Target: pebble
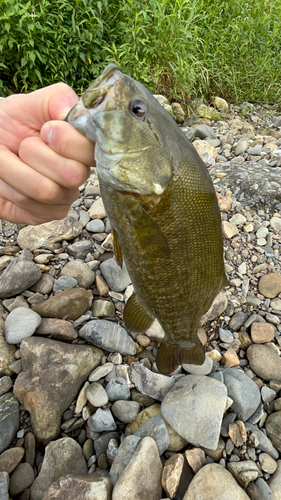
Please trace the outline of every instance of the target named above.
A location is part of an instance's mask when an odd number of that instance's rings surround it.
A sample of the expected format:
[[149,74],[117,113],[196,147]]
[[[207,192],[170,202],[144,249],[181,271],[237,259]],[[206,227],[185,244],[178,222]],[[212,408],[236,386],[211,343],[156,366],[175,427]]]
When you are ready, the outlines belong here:
[[269,403],[275,399],[276,397],[276,392],[268,387],[267,386],[263,386],[261,389],[261,395],[262,399],[265,403]]
[[9,500],[9,476],[7,472],[1,471],[0,472],[0,496],[1,500]]
[[213,360],[210,356],[206,355],[204,363],[201,365],[187,364],[183,364],[182,367],[185,371],[191,374],[196,374],[207,375],[212,371],[213,365]]
[[100,318],[113,317],[115,316],[115,308],[113,303],[109,301],[103,300],[95,300],[93,304],[93,316],[96,317]]
[[275,333],[275,328],[272,324],[268,323],[264,323],[254,322],[251,325],[251,337],[254,343],[265,343],[269,342],[274,339]]
[[280,453],[281,451],[281,411],[279,411],[272,413],[268,418],[265,425],[265,426],[268,436],[272,441],[274,445]]
[[130,391],[127,383],[125,379],[123,378],[117,377],[119,378],[112,378],[108,383],[105,390],[106,390],[109,400],[109,401],[114,402],[120,400],[129,400],[130,398]]
[[32,468],[29,463],[20,463],[12,473],[10,477],[10,481],[9,492],[11,496],[15,496],[19,494],[31,486],[34,480],[34,472]]
[[10,377],[5,375],[0,378],[0,397],[9,392],[10,388],[12,387],[13,383]]
[[78,283],[76,279],[68,276],[61,276],[61,277],[54,281],[53,287],[53,291],[56,292],[58,291],[70,289],[75,287]]
[[21,461],[25,453],[25,450],[21,447],[15,447],[5,450],[0,456],[0,471],[4,471],[8,473],[9,475],[14,470]]
[[259,405],[260,401],[260,392],[256,384],[242,371],[233,368],[229,368],[223,371],[224,379],[224,383],[227,388],[227,394],[233,400],[231,406],[234,411],[242,421],[247,421],[250,416],[255,412]]
[[129,275],[124,265],[123,266],[121,271],[117,264],[114,259],[108,259],[100,264],[100,268],[102,275],[106,281],[109,287],[115,292],[122,292],[131,282]]
[[27,251],[23,251],[21,255],[17,258],[11,261],[7,268],[3,271],[0,277],[0,298],[6,298],[11,297],[20,293],[36,283],[40,278],[42,273],[38,266],[32,261],[32,254]]
[[51,318],[42,318],[39,326],[35,332],[36,335],[49,336],[53,339],[61,341],[71,341],[75,340],[78,336],[77,331],[73,328],[73,324],[69,321],[61,319]]
[[192,469],[195,475],[207,462],[205,452],[200,448],[193,448],[190,450],[186,450],[185,452],[185,456],[188,463]]
[[122,474],[126,467],[129,463],[137,447],[141,441],[141,438],[132,435],[124,438],[119,447],[115,456],[112,466],[110,470],[110,478],[114,486]]
[[75,259],[79,259],[84,260],[90,251],[92,247],[92,242],[89,240],[81,240],[79,241],[74,243],[70,245],[69,244],[67,250],[69,254],[69,255],[73,256]]
[[67,263],[63,268],[60,274],[61,277],[69,277],[74,278],[77,282],[78,286],[86,289],[90,287],[93,283],[95,279],[95,274],[88,265],[78,260],[76,261],[72,261]]
[[236,313],[232,316],[232,317],[229,323],[229,327],[236,332],[237,331],[242,327],[248,318],[248,315],[245,313],[241,311]]
[[23,339],[31,336],[35,331],[41,322],[41,317],[35,312],[29,309],[23,307],[19,307],[11,312],[10,313],[5,321],[4,327],[4,331],[6,340],[9,344],[19,344]]
[[253,423],[246,422],[245,425],[247,432],[249,432],[256,437],[257,442],[256,444],[256,448],[264,452],[269,454],[274,460],[278,459],[278,451],[273,447],[272,443],[264,433],[259,429],[252,424]]
[[44,500],[52,500],[62,498],[66,498],[69,500],[83,499],[100,500],[109,500],[111,496],[112,486],[110,479],[106,477],[102,477],[99,473],[89,473],[88,475],[80,476],[74,475],[70,473],[59,478],[53,483],[47,491],[44,497]]
[[110,409],[104,409],[98,408],[98,409],[87,421],[88,425],[92,431],[97,432],[111,431],[116,429],[117,427],[112,415]]
[[175,384],[175,380],[169,377],[159,374],[153,372],[144,366],[140,363],[131,363],[129,370],[129,375],[131,380],[135,385],[138,390],[143,394],[147,395],[156,400],[162,401],[165,395]]
[[91,206],[88,212],[89,212],[90,217],[93,219],[103,219],[106,215],[106,214],[102,198],[100,198],[94,202]]
[[248,347],[247,352],[247,358],[248,358],[250,367],[257,376],[267,381],[274,379],[281,380],[281,359],[276,351],[267,345],[259,344],[253,344]]
[[134,435],[141,438],[148,437],[152,437],[155,441],[157,445],[160,456],[168,449],[170,442],[168,431],[164,419],[160,416],[154,416],[143,423],[137,430]]
[[270,474],[272,474],[276,471],[277,467],[277,463],[271,456],[266,453],[261,453],[259,456],[259,460],[262,470]]
[[184,463],[184,459],[183,455],[179,454],[175,454],[166,461],[164,467],[162,475],[162,485],[166,493],[172,498],[174,498],[176,494],[179,485],[180,479],[182,472]]
[[259,478],[258,478],[255,483],[256,487],[257,486],[264,496],[266,500],[274,500],[272,492],[270,488],[264,480],[265,479]]
[[222,342],[229,343],[233,342],[234,338],[232,333],[228,330],[222,329],[224,328],[219,328],[219,337],[221,341]]
[[[12,374],[12,370],[9,367],[12,362],[14,362],[15,358],[14,355],[17,348],[13,345],[11,345],[6,342],[3,334],[0,334],[0,372],[2,377],[5,376],[9,376]],[[3,331],[3,326],[2,329]]]
[[103,378],[112,371],[113,367],[113,363],[108,362],[103,365],[97,367],[89,376],[89,381],[92,382],[100,380],[102,378]]
[[99,407],[103,406],[107,404],[109,399],[106,391],[102,386],[102,385],[97,382],[92,383],[86,387],[85,391],[85,395],[89,402],[95,407]]
[[281,460],[277,460],[277,468],[276,470],[269,480],[268,483],[271,490],[272,491],[274,500],[281,500]]
[[79,331],[79,337],[100,348],[113,353],[117,352],[126,355],[134,355],[136,352],[136,348],[133,339],[127,334],[126,330],[116,323],[105,320],[92,320],[85,324]]
[[86,225],[86,230],[93,233],[103,233],[105,228],[104,229],[104,224],[102,220],[98,219],[96,219],[89,221]]
[[13,393],[7,393],[0,397],[0,453],[7,449],[11,444],[18,430],[19,426],[19,404],[17,399]]
[[222,231],[223,236],[228,239],[231,239],[239,234],[239,231],[236,225],[231,223],[231,222],[226,221],[222,221],[221,225]]
[[227,463],[227,469],[231,472],[238,482],[240,484],[246,489],[249,483],[256,480],[259,474],[259,469],[255,462],[251,460],[243,460],[245,461],[231,462]]
[[119,401],[115,401],[111,408],[113,415],[117,417],[116,418],[122,422],[127,423],[125,424],[135,421],[140,410],[140,406],[138,402],[134,401],[118,400]]
[[260,279],[258,285],[259,292],[264,296],[271,299],[277,296],[281,291],[281,274],[279,273],[272,273],[264,275]]
[[89,296],[87,292],[84,288],[74,288],[59,292],[55,295],[37,305],[32,309],[36,312],[42,317],[65,319],[66,318],[70,320],[75,320],[85,313],[88,309],[89,305]]

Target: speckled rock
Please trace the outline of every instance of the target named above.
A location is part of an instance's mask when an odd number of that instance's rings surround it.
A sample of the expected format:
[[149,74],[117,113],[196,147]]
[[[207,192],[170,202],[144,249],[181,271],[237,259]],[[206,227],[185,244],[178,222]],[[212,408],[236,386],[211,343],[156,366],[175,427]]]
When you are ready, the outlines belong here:
[[71,216],[68,216],[61,220],[50,222],[36,226],[27,226],[19,231],[17,242],[20,247],[32,251],[37,248],[42,248],[50,246],[50,244],[64,240],[72,239],[80,235],[82,228],[81,223]]
[[272,413],[268,418],[265,425],[268,436],[272,441],[274,445],[280,453],[281,451],[281,411],[277,411],[277,412]]
[[5,450],[0,456],[0,471],[4,471],[8,473],[9,474],[15,469],[22,459],[24,455],[25,451],[22,447],[15,447]]
[[120,292],[124,290],[131,282],[129,275],[124,265],[121,271],[115,260],[111,259],[107,259],[107,260],[101,263],[100,268],[102,274],[110,288],[112,290],[116,292]]
[[281,500],[281,460],[277,460],[277,469],[270,479],[268,483],[274,496],[274,500]]
[[118,352],[124,355],[134,355],[136,351],[135,345],[133,339],[127,334],[126,330],[116,323],[105,320],[92,320],[82,327],[79,332],[79,337],[91,343],[97,347],[104,349],[109,352]]
[[43,317],[57,318],[61,319],[66,318],[72,320],[77,319],[87,311],[89,307],[89,296],[87,292],[84,288],[74,288],[59,292],[55,295],[35,306],[33,310]]
[[95,274],[88,265],[78,260],[73,260],[75,261],[68,262],[63,268],[59,276],[68,276],[73,278],[77,280],[78,286],[86,289],[90,287],[93,283],[95,279]]
[[36,283],[40,278],[42,274],[40,269],[32,260],[32,254],[27,251],[23,251],[21,255],[17,258],[11,261],[7,268],[3,272],[0,277],[0,298],[6,298],[11,297],[20,293]]
[[0,453],[7,449],[11,444],[14,438],[19,427],[19,404],[17,399],[13,393],[7,393],[0,397]]
[[103,477],[97,473],[93,473],[91,474],[78,475],[72,474],[64,475],[54,482],[47,491],[44,497],[44,500],[62,500],[63,498],[67,498],[67,500],[111,500],[112,485],[110,479],[106,477]]
[[255,412],[259,405],[261,399],[259,390],[256,384],[242,371],[233,368],[227,368],[223,373],[225,386],[226,384],[228,396],[234,401],[231,405],[234,412],[238,415],[238,419],[245,421]]
[[34,472],[32,467],[27,463],[20,463],[16,468],[11,475],[10,480],[9,492],[12,497],[19,494],[31,486],[34,480]]

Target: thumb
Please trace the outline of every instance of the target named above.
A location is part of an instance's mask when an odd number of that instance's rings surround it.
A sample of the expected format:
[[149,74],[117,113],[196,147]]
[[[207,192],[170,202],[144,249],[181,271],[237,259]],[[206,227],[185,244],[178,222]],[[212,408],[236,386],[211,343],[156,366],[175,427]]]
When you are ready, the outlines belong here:
[[49,105],[50,120],[64,120],[68,113],[71,108],[78,102],[78,98],[74,91],[67,85],[62,83],[52,85],[54,91],[51,94]]

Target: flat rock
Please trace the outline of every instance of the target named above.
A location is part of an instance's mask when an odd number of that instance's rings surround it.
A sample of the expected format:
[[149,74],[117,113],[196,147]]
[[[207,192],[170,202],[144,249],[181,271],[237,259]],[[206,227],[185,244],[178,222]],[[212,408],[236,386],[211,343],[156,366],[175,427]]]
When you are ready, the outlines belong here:
[[87,465],[82,453],[82,449],[78,443],[72,438],[67,437],[56,440],[46,445],[44,458],[41,469],[31,488],[31,500],[43,500],[45,494],[50,486],[58,479],[62,476],[68,474],[87,474]]
[[216,464],[208,464],[199,470],[191,482],[183,499],[184,500],[208,500],[250,500],[248,496],[242,488],[237,483],[229,471],[220,465]]
[[66,497],[69,500],[109,500],[111,499],[112,485],[110,479],[102,476],[96,473],[91,474],[78,475],[72,474],[65,475],[56,480],[47,491],[44,497],[44,500],[61,500]]
[[109,352],[118,352],[124,355],[134,355],[136,352],[136,348],[133,339],[127,334],[126,330],[116,323],[105,320],[91,320],[81,328],[79,332],[79,337],[91,343],[97,347],[99,347]]
[[69,254],[70,255],[74,257],[75,259],[79,259],[84,260],[87,255],[90,251],[93,245],[91,241],[89,240],[81,240],[79,241],[74,243],[68,246],[67,250]]
[[0,375],[1,377],[5,376],[9,376],[12,375],[12,371],[9,367],[9,365],[15,361],[14,353],[15,353],[17,349],[15,345],[11,345],[7,343],[4,337],[4,335],[0,330]]
[[28,338],[35,332],[36,328],[40,325],[41,321],[41,317],[35,312],[29,309],[23,307],[19,307],[10,312],[10,313],[5,321],[4,326],[4,330],[6,341],[10,344],[19,344],[24,338]]
[[92,415],[90,417],[87,422],[88,425],[91,430],[95,432],[113,431],[117,428],[116,424],[114,420],[111,412],[109,408],[104,409],[98,408],[96,412]]
[[0,496],[1,500],[9,500],[10,497],[9,496],[8,489],[9,491],[9,476],[7,472],[1,472],[0,470]]
[[277,460],[277,469],[273,475],[271,477],[268,482],[270,488],[274,496],[274,500],[281,500],[281,460]]
[[278,451],[275,449],[270,440],[265,434],[254,425],[250,422],[246,422],[245,425],[247,432],[250,432],[255,435],[258,441],[258,445],[256,447],[262,451],[268,453],[272,458],[277,459],[278,459]]
[[20,247],[32,251],[37,248],[41,248],[48,247],[54,243],[64,240],[70,240],[75,238],[80,235],[82,228],[81,223],[71,216],[68,216],[61,220],[50,222],[36,226],[27,226],[19,231],[17,242]]
[[10,480],[9,492],[12,497],[19,494],[31,486],[34,480],[34,472],[32,467],[27,463],[20,463],[16,468],[11,475]]
[[258,285],[259,292],[263,295],[268,298],[273,298],[277,296],[281,291],[281,274],[279,273],[272,273],[265,275],[260,278]]
[[133,362],[130,366],[129,371],[129,375],[131,380],[135,385],[138,390],[142,393],[149,396],[158,401],[162,401],[167,392],[173,387],[175,383],[174,379],[170,378],[170,377],[153,372],[140,363]]
[[170,442],[168,431],[164,419],[160,416],[154,416],[142,424],[137,430],[134,435],[141,438],[148,437],[152,437],[155,441],[157,445],[160,456],[168,449]]
[[[32,337],[22,341],[21,346],[22,371],[15,381],[14,393],[30,413],[32,428],[37,440],[46,443],[58,437],[60,433],[61,416],[75,398],[81,386],[91,372],[100,362],[102,352],[90,346],[82,345],[74,345],[36,337]],[[31,385],[33,398],[30,397],[30,389]]]
[[115,401],[111,408],[111,410],[113,414],[116,418],[122,422],[127,423],[125,424],[135,421],[140,410],[140,406],[138,402],[134,401],[130,401],[120,400],[119,401]]
[[201,446],[215,450],[218,444],[222,420],[225,409],[227,397],[227,393],[225,385],[217,380],[209,377],[197,375],[189,375],[178,380],[172,389],[166,394],[161,405],[161,411],[164,418],[186,441],[196,446]]
[[175,454],[168,459],[165,463],[162,476],[162,485],[167,494],[172,498],[174,498],[179,485],[180,479],[182,473],[184,462],[184,458],[182,454]]
[[50,274],[44,273],[43,273],[41,277],[30,289],[36,293],[47,294],[51,293],[53,289],[54,279]]
[[227,395],[234,401],[231,405],[234,412],[238,415],[238,419],[245,421],[255,412],[259,405],[261,399],[260,392],[257,385],[243,372],[234,368],[229,368],[223,371],[224,379],[224,383],[227,388]]
[[259,474],[259,469],[257,465],[254,461],[250,460],[243,460],[245,461],[232,462],[228,462],[227,468],[241,485],[245,488],[247,488],[248,484],[252,481],[256,480]]
[[200,448],[193,448],[190,450],[186,450],[185,452],[185,456],[188,463],[192,469],[195,475],[207,462],[204,450]]
[[112,370],[114,365],[113,364],[113,363],[108,362],[98,367],[90,374],[89,379],[90,382],[94,382],[99,380],[109,374]]
[[200,322],[200,326],[208,321],[211,321],[222,314],[225,310],[227,306],[227,297],[225,293],[224,292],[220,292],[215,298],[210,308],[205,315],[201,318]]
[[7,393],[0,397],[0,453],[7,449],[11,444],[14,438],[19,427],[19,404],[17,399],[13,393]]
[[10,312],[15,309],[19,307],[24,307],[28,309],[30,307],[26,299],[21,295],[20,295],[13,298],[4,300],[2,302],[3,306]]
[[56,292],[69,289],[76,287],[78,283],[76,279],[69,276],[60,276],[59,278],[55,280],[53,287],[53,292]]
[[102,385],[97,382],[93,382],[86,388],[85,393],[87,400],[95,407],[100,407],[106,405],[108,402],[108,395],[106,391],[103,387]]
[[65,318],[72,320],[77,319],[87,311],[89,307],[89,296],[87,292],[84,288],[74,288],[59,292],[55,295],[37,305],[33,307],[33,310],[38,313],[41,317],[56,318],[62,319]]
[[54,340],[65,341],[72,341],[78,337],[78,333],[73,327],[71,322],[66,320],[53,318],[42,318],[39,326],[35,332],[36,335],[49,336]]
[[117,481],[122,474],[125,469],[130,461],[135,451],[142,438],[130,435],[123,440],[118,449],[116,454],[112,465],[110,471],[110,478],[114,486]]
[[255,373],[259,377],[267,381],[274,379],[281,380],[281,359],[276,351],[270,347],[266,345],[260,344],[253,344],[248,347],[247,352],[247,356],[249,361],[250,367]]
[[106,217],[106,213],[102,199],[103,198],[100,198],[94,202],[91,206],[88,212],[89,212],[90,217],[93,219],[102,219]]
[[0,454],[0,471],[4,471],[8,473],[9,474],[15,469],[22,459],[24,455],[25,451],[22,447],[15,447],[7,450]]
[[239,234],[239,231],[236,225],[231,223],[227,221],[222,221],[221,225],[223,236],[228,239],[232,239],[235,236]]
[[281,452],[281,411],[277,411],[277,412],[272,413],[268,418],[265,425],[267,433],[272,442],[279,452]]
[[8,376],[4,376],[0,378],[0,396],[1,396],[7,393],[13,385],[13,383],[10,377]]
[[73,260],[75,261],[68,262],[63,268],[59,276],[67,276],[76,279],[79,287],[85,288],[89,288],[93,283],[95,279],[95,274],[88,265],[78,260],[77,261]]
[[93,306],[93,316],[96,317],[100,318],[113,317],[115,316],[115,307],[113,303],[107,300],[106,300],[99,299],[94,301]]
[[20,293],[36,283],[40,278],[42,274],[40,269],[32,260],[32,253],[23,251],[21,255],[17,258],[11,261],[7,268],[3,272],[0,277],[0,298],[6,298],[11,297]]
[[109,442],[112,440],[116,440],[120,437],[119,436],[117,432],[106,432],[106,433],[95,439],[94,440],[94,447],[97,460],[99,459],[101,455],[105,453],[108,447]]
[[161,475],[163,467],[160,460],[157,446],[154,440],[149,437],[144,437],[141,441],[130,461],[122,474],[117,481],[113,490],[112,500],[132,500],[132,498],[135,500],[159,500],[162,495]]
[[124,290],[131,282],[131,280],[124,264],[121,271],[114,259],[108,259],[100,264],[100,269],[103,276],[110,288],[112,290],[116,292],[120,292]]

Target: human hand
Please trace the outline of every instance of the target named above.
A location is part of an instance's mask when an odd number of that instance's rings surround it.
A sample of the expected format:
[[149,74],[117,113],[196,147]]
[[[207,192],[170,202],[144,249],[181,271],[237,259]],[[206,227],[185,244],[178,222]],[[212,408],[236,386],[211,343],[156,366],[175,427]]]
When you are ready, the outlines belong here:
[[12,95],[0,102],[0,217],[11,222],[35,225],[65,217],[72,202],[79,197],[78,187],[83,184],[89,175],[89,166],[94,165],[94,145],[72,127],[69,123],[62,121],[66,116],[70,108],[79,100],[73,90],[62,82],[27,94]]

